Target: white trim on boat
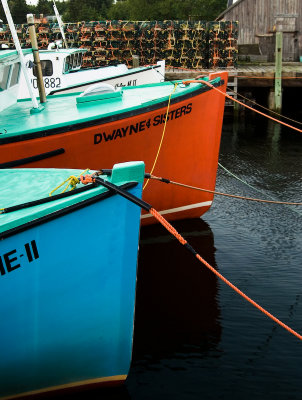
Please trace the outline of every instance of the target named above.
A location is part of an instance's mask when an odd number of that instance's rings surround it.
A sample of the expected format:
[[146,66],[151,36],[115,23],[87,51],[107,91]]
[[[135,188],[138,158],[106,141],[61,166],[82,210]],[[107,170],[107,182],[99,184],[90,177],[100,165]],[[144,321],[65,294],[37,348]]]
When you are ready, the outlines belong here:
[[[192,204],[184,206],[166,210],[163,210],[159,212],[161,215],[179,212],[186,210],[202,207],[210,206],[212,205],[212,201],[207,201],[205,202]],[[153,215],[151,214],[144,214],[146,215],[142,215],[141,218],[142,219],[153,217]]]

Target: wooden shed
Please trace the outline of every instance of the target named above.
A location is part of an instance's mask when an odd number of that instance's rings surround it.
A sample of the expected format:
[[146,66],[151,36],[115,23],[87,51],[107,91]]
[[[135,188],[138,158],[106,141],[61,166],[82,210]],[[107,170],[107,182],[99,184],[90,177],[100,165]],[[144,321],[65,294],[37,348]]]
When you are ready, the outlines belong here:
[[228,2],[229,7],[222,13],[218,16],[216,20],[238,21],[239,27],[238,46],[240,55],[240,48],[251,48],[255,53],[255,48],[259,50],[260,55],[266,56],[267,61],[274,61],[275,45],[275,33],[279,31],[283,32],[283,61],[299,61],[299,57],[302,56],[302,0],[238,0],[234,2],[230,0]]

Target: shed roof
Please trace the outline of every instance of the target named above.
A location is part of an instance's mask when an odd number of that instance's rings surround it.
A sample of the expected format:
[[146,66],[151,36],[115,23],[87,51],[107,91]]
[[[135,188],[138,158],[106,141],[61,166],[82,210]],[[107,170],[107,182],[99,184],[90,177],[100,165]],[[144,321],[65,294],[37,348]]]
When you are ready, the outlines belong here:
[[230,6],[220,14],[219,15],[215,20],[217,21],[223,18],[223,17],[226,13],[240,4],[242,2],[246,0],[238,0]]

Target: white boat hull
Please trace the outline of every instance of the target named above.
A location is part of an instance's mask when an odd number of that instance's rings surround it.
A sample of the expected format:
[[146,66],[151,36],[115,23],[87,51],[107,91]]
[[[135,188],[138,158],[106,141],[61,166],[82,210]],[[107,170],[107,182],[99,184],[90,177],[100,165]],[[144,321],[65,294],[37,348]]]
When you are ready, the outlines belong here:
[[[48,63],[47,68],[44,63],[43,78],[46,95],[66,93],[82,92],[90,86],[100,82],[108,83],[116,88],[128,86],[136,86],[151,83],[156,83],[164,81],[165,77],[165,61],[160,61],[155,65],[147,67],[141,67],[130,69],[124,64],[119,65],[89,69],[81,69],[78,67],[69,71],[65,72],[66,68],[66,52],[64,55],[63,51],[41,51],[40,56],[41,62]],[[26,58],[30,80],[35,97],[39,97],[37,78],[34,74],[33,62],[33,58],[32,54],[28,54]],[[18,99],[29,98],[30,96],[23,73],[21,75],[18,95]]]
[[95,80],[91,82],[91,71],[90,74],[90,78],[89,82],[85,83],[81,80],[79,75],[81,72],[80,70],[77,74],[77,83],[71,85],[67,83],[65,87],[59,90],[54,90],[49,93],[50,94],[74,93],[83,91],[93,84],[99,83],[99,82],[111,84],[115,89],[120,87],[131,86],[137,86],[145,84],[161,82],[164,81],[164,72],[162,72],[162,67],[159,63],[158,65],[150,67],[141,68],[140,70],[135,69],[131,70],[126,67],[126,71],[121,71],[117,69],[112,71],[112,75],[99,73],[97,77],[95,74]]

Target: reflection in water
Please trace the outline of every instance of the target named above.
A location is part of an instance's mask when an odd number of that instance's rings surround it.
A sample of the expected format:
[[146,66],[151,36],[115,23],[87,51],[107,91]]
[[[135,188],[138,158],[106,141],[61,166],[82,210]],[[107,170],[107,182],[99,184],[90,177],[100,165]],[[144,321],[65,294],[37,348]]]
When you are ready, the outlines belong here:
[[109,387],[107,388],[103,387],[101,388],[93,385],[86,388],[85,387],[61,392],[57,392],[56,394],[45,394],[37,396],[32,396],[20,399],[21,400],[38,400],[42,399],[49,400],[83,400],[87,399],[92,400],[96,400],[100,399],[105,400],[130,400],[131,398],[127,389],[125,385],[118,387]]
[[[221,329],[219,323],[219,310],[217,302],[217,277],[196,259],[168,232],[161,225],[142,227],[139,254],[135,323],[133,355],[134,363],[147,355],[151,357],[168,357],[176,352],[192,346],[198,346],[205,350],[210,346],[214,346],[220,341]],[[174,221],[173,226],[181,233],[202,257],[215,267],[213,235],[207,223],[200,219]]]
[[[138,277],[138,310],[135,328],[134,357],[127,385],[132,400],[154,400],[223,399],[227,400],[258,399],[273,400],[301,399],[302,383],[301,361],[302,353],[301,343],[246,302],[225,285],[217,282],[215,277],[201,265],[195,264],[196,260],[182,248],[168,249],[161,241],[162,233],[154,233],[161,227],[150,227],[142,232],[142,243]],[[188,233],[187,238],[206,260],[213,264],[227,278],[263,306],[297,331],[302,332],[301,271],[302,231],[301,220],[302,208],[277,205],[266,205],[215,196],[213,207],[202,217],[211,226],[204,229],[176,227]],[[249,117],[234,122],[225,120],[220,151],[220,163],[251,186],[245,184],[219,168],[216,187],[218,191],[254,197],[271,198],[287,201],[300,201],[302,185],[302,136],[277,127],[263,119]],[[190,233],[199,231],[199,238],[195,237]],[[195,222],[205,224],[202,220]],[[202,298],[201,292],[207,296]]]
[[[200,389],[207,391],[206,386],[211,385],[203,366],[210,367],[220,356],[219,345],[222,333],[220,318],[218,284],[216,276],[211,272],[175,239],[159,225],[143,227],[141,234],[138,271],[136,313],[134,336],[133,361],[126,384],[132,399],[157,400],[190,398],[200,394]],[[200,219],[172,222],[175,227],[205,260],[206,260],[216,269],[214,239],[209,225]]]

